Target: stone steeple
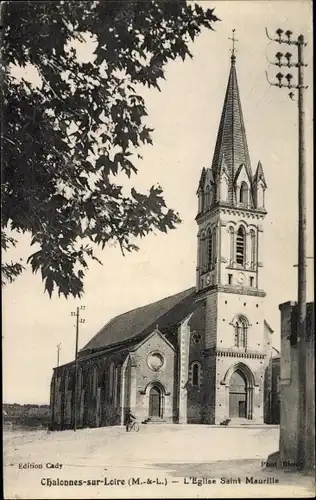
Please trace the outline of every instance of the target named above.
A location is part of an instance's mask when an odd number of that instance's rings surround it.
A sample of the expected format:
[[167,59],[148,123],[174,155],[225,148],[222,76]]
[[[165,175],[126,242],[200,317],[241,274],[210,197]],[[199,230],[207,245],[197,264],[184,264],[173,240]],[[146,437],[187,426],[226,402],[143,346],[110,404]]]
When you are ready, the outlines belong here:
[[212,166],[202,169],[198,191],[198,213],[196,219],[199,228],[198,240],[197,288],[199,292],[203,290],[211,291],[217,286],[224,286],[232,292],[245,293],[240,287],[250,289],[251,294],[264,293],[260,290],[262,259],[262,242],[263,222],[266,214],[265,205],[265,198],[267,186],[261,161],[252,175],[252,173],[237,79],[234,30],[233,31],[233,45],[228,83],[217,137]]
[[212,166],[213,173],[215,178],[219,175],[223,160],[225,161],[230,183],[232,189],[236,174],[240,166],[244,164],[250,180],[252,179],[251,166],[242,111],[237,78],[236,67],[236,57],[234,51],[231,57],[231,65],[229,78],[223,108],[217,138],[213,159]]

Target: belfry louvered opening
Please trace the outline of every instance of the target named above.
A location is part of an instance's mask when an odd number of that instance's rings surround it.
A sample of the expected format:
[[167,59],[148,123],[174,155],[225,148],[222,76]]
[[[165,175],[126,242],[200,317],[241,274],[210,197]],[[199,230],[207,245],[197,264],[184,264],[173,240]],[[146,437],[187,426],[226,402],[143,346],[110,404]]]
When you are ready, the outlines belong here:
[[242,226],[238,229],[237,233],[236,244],[236,262],[239,264],[244,265],[245,257],[245,231],[243,227]]

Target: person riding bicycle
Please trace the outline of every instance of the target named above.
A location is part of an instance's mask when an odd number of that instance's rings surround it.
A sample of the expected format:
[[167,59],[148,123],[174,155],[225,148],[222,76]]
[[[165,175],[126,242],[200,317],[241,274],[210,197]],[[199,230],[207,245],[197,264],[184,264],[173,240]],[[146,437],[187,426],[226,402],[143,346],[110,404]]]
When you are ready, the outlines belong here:
[[130,427],[132,423],[136,421],[136,417],[132,414],[130,409],[128,409],[126,413],[125,422],[127,432],[129,428]]

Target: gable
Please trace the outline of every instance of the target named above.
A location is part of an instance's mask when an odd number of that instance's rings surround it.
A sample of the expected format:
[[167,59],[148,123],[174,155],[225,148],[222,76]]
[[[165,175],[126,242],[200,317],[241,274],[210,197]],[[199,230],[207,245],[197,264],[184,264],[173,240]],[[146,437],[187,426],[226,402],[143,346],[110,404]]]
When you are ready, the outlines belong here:
[[149,343],[153,344],[153,345],[161,343],[161,342],[173,350],[175,350],[175,348],[169,340],[157,329],[155,329],[155,330],[139,343],[134,349],[135,353],[136,352],[143,346]]
[[135,347],[133,350],[135,357],[142,357],[150,352],[158,351],[166,355],[169,353],[176,351],[174,347],[159,330],[155,330]]
[[236,184],[240,185],[242,182],[246,182],[249,188],[251,184],[248,174],[248,173],[244,164],[243,164],[241,165],[240,165],[236,173],[235,180],[235,184]]

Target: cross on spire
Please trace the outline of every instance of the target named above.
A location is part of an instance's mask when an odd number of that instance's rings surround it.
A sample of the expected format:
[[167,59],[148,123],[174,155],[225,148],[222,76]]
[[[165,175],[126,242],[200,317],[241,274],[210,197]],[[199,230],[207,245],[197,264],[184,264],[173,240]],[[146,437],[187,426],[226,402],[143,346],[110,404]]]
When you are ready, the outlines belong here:
[[229,36],[229,40],[232,40],[232,49],[229,50],[233,53],[232,54],[231,58],[232,62],[234,62],[236,58],[235,53],[236,49],[235,46],[235,42],[236,42],[240,41],[236,39],[235,36],[235,29],[232,29],[232,35],[231,39]]

